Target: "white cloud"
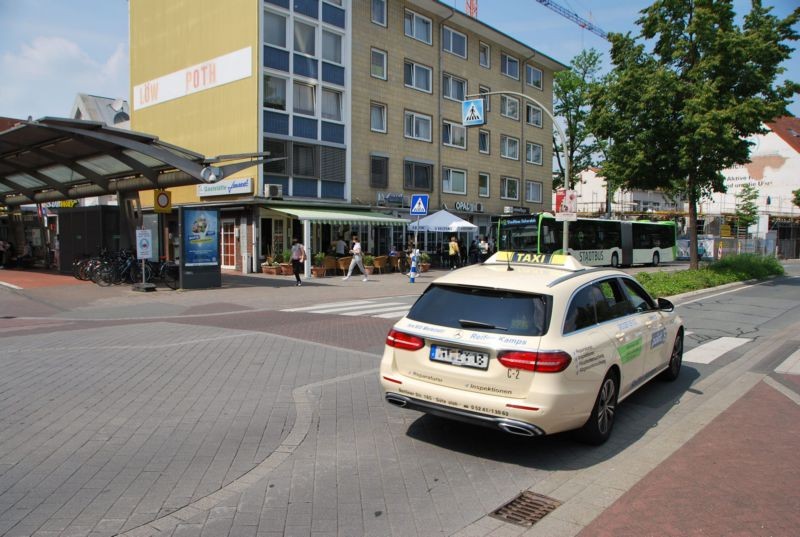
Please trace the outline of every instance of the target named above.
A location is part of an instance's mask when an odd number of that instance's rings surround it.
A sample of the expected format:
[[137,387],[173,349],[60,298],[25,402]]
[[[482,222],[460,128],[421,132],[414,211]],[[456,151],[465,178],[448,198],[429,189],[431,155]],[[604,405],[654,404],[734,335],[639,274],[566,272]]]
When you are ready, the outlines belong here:
[[0,60],[0,72],[4,73],[0,88],[0,115],[23,118],[30,115],[36,118],[46,116],[68,116],[77,93],[86,93],[103,96],[127,98],[128,86],[128,58],[125,45],[120,42],[108,58],[95,58],[74,41],[61,37],[36,37],[31,42],[21,45],[17,51],[4,53]]

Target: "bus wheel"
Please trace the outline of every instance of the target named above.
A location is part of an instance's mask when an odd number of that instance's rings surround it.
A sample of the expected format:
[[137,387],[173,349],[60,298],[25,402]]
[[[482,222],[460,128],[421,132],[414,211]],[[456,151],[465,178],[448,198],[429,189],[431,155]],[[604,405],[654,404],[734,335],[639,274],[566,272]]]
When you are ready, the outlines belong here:
[[653,255],[652,266],[658,266],[660,262],[660,256],[658,252],[655,252]]
[[617,253],[615,252],[614,252],[611,257],[611,266],[614,267],[618,267],[619,265],[619,258]]

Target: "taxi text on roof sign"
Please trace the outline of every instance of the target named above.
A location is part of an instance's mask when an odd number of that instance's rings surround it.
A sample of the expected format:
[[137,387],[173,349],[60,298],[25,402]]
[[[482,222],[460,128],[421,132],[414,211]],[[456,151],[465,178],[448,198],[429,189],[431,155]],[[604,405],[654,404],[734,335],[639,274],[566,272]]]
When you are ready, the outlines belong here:
[[498,263],[506,263],[508,262],[522,264],[555,265],[577,270],[583,268],[572,256],[560,254],[541,254],[526,252],[521,252],[499,251],[494,257],[494,261]]

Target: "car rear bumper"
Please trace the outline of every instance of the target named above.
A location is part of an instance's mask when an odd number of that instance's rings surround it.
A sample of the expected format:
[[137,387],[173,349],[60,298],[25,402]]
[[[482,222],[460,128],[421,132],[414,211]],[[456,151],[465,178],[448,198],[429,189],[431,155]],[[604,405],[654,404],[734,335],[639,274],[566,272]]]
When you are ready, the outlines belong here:
[[411,409],[446,418],[496,429],[512,434],[523,436],[541,436],[546,434],[544,430],[532,424],[513,419],[486,415],[479,413],[450,407],[391,392],[387,392],[385,396],[387,402],[395,406]]

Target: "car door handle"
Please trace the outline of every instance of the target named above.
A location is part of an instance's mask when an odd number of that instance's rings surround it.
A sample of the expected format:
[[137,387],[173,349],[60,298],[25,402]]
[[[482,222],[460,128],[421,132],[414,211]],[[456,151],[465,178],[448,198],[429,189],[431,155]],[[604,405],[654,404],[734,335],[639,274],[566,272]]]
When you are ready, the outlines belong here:
[[624,332],[620,332],[620,333],[615,334],[615,338],[619,340],[620,341],[624,341],[625,337],[626,334]]
[[653,319],[645,322],[645,325],[648,329],[651,328],[654,323]]

